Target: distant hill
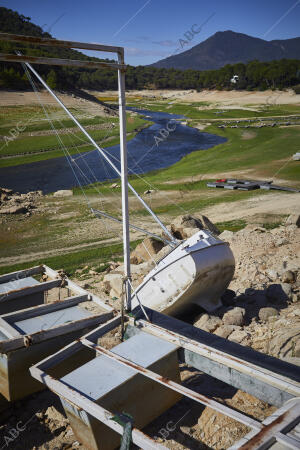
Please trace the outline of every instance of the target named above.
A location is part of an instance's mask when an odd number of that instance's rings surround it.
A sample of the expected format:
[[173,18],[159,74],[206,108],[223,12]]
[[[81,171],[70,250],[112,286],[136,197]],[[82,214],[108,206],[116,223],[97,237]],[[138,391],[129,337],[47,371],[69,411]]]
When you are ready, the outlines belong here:
[[[81,88],[89,74],[94,74],[96,70],[79,69],[71,67],[62,66],[62,67],[55,66],[37,65],[38,72],[45,78],[52,88],[68,89]],[[88,56],[76,50],[11,42],[0,41],[0,51],[4,53],[9,53],[14,54],[17,48],[24,54],[35,56],[44,56],[57,58],[70,59],[102,61],[100,59]],[[40,27],[31,22],[30,17],[26,17],[10,9],[4,7],[0,7],[0,31],[2,32],[41,37],[53,39],[52,35],[46,32]],[[4,63],[0,62],[0,88],[7,88],[22,89],[31,87],[20,64],[18,63]],[[106,76],[111,78],[111,89],[115,89],[117,81],[117,74],[108,70]],[[89,88],[96,88],[91,82]],[[97,81],[97,77],[94,77],[94,81]],[[83,82],[79,81],[82,76]]]
[[182,70],[190,69],[197,70],[213,70],[221,68],[228,64],[245,63],[255,60],[264,62],[283,59],[300,59],[300,37],[292,39],[268,41],[232,31],[226,31],[222,32],[218,32],[206,40],[188,50],[161,60],[151,65],[152,67],[169,69],[172,68]]

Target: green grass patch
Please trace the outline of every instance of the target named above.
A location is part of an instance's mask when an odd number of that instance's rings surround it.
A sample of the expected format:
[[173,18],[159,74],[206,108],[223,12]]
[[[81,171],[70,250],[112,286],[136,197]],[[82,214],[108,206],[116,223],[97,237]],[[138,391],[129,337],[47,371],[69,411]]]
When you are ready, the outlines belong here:
[[[49,136],[24,136],[8,143],[8,145],[3,147],[1,152],[1,156],[12,156],[12,158],[0,158],[0,168],[35,162],[64,156],[64,153],[60,146],[57,138],[54,134]],[[90,143],[83,144],[87,140],[80,131],[70,135],[60,135],[61,140],[71,155],[89,151],[94,150],[94,148]],[[101,130],[91,130],[89,133],[98,144],[105,148],[119,144],[119,128],[118,119],[113,121],[117,124],[110,130],[105,129]],[[140,117],[131,117],[128,113],[127,118],[127,141],[131,140],[141,128],[150,126],[152,122],[146,121]]]
[[280,227],[282,224],[282,222],[275,222],[273,223],[264,223],[263,222],[262,227],[268,230],[270,230]]
[[[252,191],[248,192],[240,191],[232,191],[223,195],[212,197],[205,197],[200,190],[199,197],[189,200],[184,200],[184,196],[182,199],[183,200],[177,199],[176,203],[166,203],[160,206],[152,207],[152,209],[155,213],[159,215],[164,214],[169,214],[172,216],[176,215],[183,214],[182,209],[190,213],[193,213],[193,211],[199,211],[203,209],[223,203],[229,203],[247,199],[259,195],[268,195],[271,191]],[[132,215],[142,216],[146,216],[148,214],[146,210],[141,208],[136,210],[132,211]]]
[[247,224],[247,222],[245,220],[241,219],[237,219],[235,220],[220,222],[218,222],[215,224],[222,233],[224,230],[228,230],[234,232],[238,231],[244,228]]
[[[112,245],[82,250],[77,252],[39,259],[24,263],[4,266],[0,267],[0,275],[11,272],[28,268],[36,265],[45,264],[54,269],[59,269],[63,268],[68,274],[70,276],[74,275],[76,269],[83,267],[88,264],[98,264],[103,262],[106,263],[107,261],[114,260],[121,257],[123,253],[123,245],[118,243]],[[132,250],[142,241],[140,240],[131,242],[131,246]]]
[[[22,133],[53,130],[48,120],[43,119],[43,121],[36,119],[34,122],[24,123],[17,122],[9,126],[5,125],[0,126],[0,136],[10,136],[10,132],[13,132],[14,128],[19,127]],[[118,123],[118,118],[112,118],[96,116],[89,118],[83,118],[77,117],[82,126],[97,125],[109,123]],[[60,120],[53,120],[55,127],[57,130],[65,128],[74,128],[75,126],[74,122],[70,119],[62,119]]]
[[[201,106],[206,106],[204,102],[198,102],[189,104],[177,103],[169,102],[153,102],[143,106],[142,109],[147,109],[153,111],[158,111],[183,115],[191,119],[205,119],[209,120],[214,119],[233,119],[263,117],[282,116],[296,114],[300,114],[300,107],[297,105],[265,105],[258,107],[256,111],[241,109],[225,109],[219,108],[201,109]],[[133,106],[141,108],[141,105],[130,102],[130,106]]]

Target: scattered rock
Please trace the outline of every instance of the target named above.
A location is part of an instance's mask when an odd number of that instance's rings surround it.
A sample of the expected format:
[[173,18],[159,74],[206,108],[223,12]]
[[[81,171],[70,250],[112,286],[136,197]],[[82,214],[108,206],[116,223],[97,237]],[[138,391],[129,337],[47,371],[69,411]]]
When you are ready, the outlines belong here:
[[220,325],[222,326],[218,327],[214,334],[215,334],[220,337],[224,338],[228,338],[232,332],[236,330],[236,329],[240,329],[242,328],[234,325]]
[[255,231],[263,233],[267,231],[264,227],[257,226],[252,230]]
[[[152,267],[151,263],[147,262],[143,262],[145,263],[137,264],[131,264],[130,268],[132,276],[133,275],[144,275],[148,273],[150,271]],[[119,265],[118,267],[111,272],[111,274],[116,273],[124,274],[124,265]]]
[[245,309],[240,307],[236,307],[231,310],[225,313],[222,320],[225,325],[233,325],[242,326],[244,323]]
[[89,274],[92,275],[98,275],[98,273],[97,272],[93,270],[89,270]]
[[54,192],[53,196],[56,197],[68,197],[73,196],[73,191],[71,190],[59,190],[55,192]]
[[34,191],[22,194],[15,192],[15,193],[10,189],[4,188],[0,188],[0,214],[26,214],[26,216],[30,216],[32,211],[35,207],[35,202],[36,198],[43,195],[42,191]]
[[222,321],[219,317],[213,316],[211,316],[207,314],[204,314],[194,322],[194,326],[203,330],[209,332],[213,333],[218,327],[222,325]]
[[297,277],[295,272],[291,271],[292,270],[287,270],[282,274],[281,281],[284,283],[293,283],[295,282]]
[[278,312],[277,309],[270,307],[264,307],[266,308],[261,308],[259,311],[259,319],[264,322],[267,322],[269,318],[274,316],[278,316]]

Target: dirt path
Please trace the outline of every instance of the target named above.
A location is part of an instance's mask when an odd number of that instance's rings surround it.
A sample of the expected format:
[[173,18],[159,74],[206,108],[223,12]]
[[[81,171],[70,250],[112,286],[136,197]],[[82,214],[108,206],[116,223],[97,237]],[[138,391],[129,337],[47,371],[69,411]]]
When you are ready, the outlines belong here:
[[206,215],[214,222],[220,222],[249,217],[259,214],[293,214],[300,213],[300,193],[291,193],[287,194],[281,192],[268,195],[269,196],[258,196],[245,200],[228,204],[229,203],[222,203],[212,207],[207,208],[201,211],[201,213]]
[[8,257],[1,258],[0,268],[2,266],[17,264],[20,264],[24,262],[31,261],[64,254],[78,251],[90,248],[97,246],[112,244],[120,240],[117,238],[110,238],[101,241],[100,243],[94,242],[90,243],[80,244],[73,246],[61,248],[54,248],[54,249],[41,252],[31,253],[16,256]]

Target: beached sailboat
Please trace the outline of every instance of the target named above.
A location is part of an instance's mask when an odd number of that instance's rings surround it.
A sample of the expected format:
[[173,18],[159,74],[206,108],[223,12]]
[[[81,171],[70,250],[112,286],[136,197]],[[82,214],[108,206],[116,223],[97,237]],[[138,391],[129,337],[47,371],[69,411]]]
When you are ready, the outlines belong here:
[[[121,155],[121,171],[114,163],[107,154],[94,140],[29,63],[25,63],[27,67],[37,78],[84,134],[121,179],[122,189],[123,240],[124,246],[124,280],[126,299],[126,310],[130,311],[143,306],[171,315],[181,313],[196,304],[209,312],[221,306],[220,297],[230,283],[234,273],[234,258],[229,245],[207,230],[200,230],[191,237],[183,241],[178,241],[156,215],[128,181],[127,164],[125,91],[125,79],[124,72],[119,70],[120,145]],[[130,258],[129,231],[130,227],[163,241],[170,247],[170,252],[156,264],[135,291],[132,288],[130,272]],[[164,232],[164,237],[159,236],[135,226],[129,223],[128,190],[129,188],[160,226]],[[98,216],[103,216],[119,222],[119,220],[103,212],[92,208],[92,212]]]

